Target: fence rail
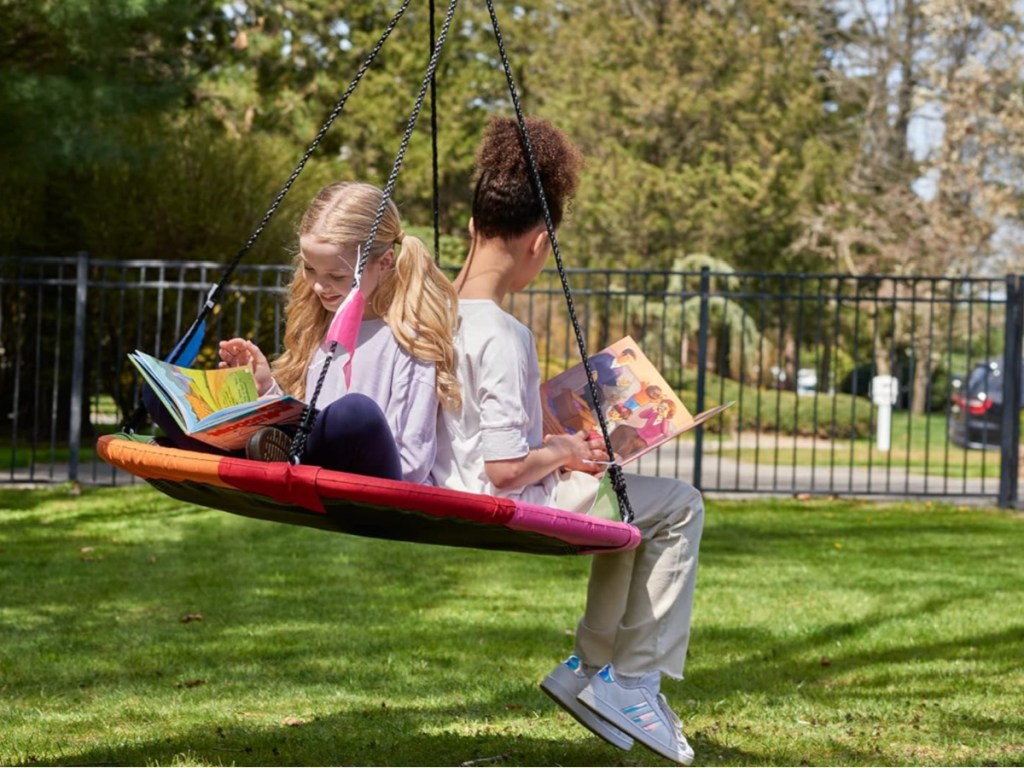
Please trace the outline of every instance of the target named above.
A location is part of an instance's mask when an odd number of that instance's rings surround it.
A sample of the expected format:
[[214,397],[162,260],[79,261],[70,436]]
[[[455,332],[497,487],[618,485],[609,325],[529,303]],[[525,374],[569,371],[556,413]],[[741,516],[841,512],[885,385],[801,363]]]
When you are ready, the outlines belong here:
[[[570,269],[575,306],[590,354],[627,334],[633,337],[695,413],[727,400],[735,403],[722,417],[645,456],[628,469],[646,474],[679,476],[714,494],[785,494],[981,498],[1009,506],[1017,504],[1021,393],[1022,278],[868,277],[766,273],[666,272]],[[134,349],[165,355],[196,316],[223,267],[212,262],[100,261],[81,254],[68,258],[0,259],[0,404],[5,421],[0,437],[0,482],[121,484],[135,481],[97,460],[92,448],[99,435],[116,430],[138,401],[140,384],[125,355]],[[267,350],[280,350],[289,266],[241,265],[211,320],[198,365],[215,363],[215,340],[236,335],[252,338]],[[534,330],[545,378],[560,372],[580,359],[557,274],[545,272],[528,290],[511,298],[507,308]],[[895,376],[894,404],[879,402],[880,377]],[[983,391],[974,384],[981,370]]]

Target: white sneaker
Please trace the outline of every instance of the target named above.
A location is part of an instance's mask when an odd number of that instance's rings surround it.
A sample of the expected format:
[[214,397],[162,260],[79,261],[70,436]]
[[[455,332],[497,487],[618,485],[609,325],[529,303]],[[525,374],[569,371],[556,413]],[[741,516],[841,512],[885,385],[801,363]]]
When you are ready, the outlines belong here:
[[576,655],[570,655],[566,661],[558,665],[540,684],[541,689],[572,716],[582,725],[598,736],[614,746],[628,751],[633,745],[633,739],[583,706],[578,699],[578,694],[588,685],[589,677],[585,672],[581,661]]
[[593,676],[579,695],[578,699],[603,718],[623,732],[664,757],[682,765],[690,765],[694,758],[694,753],[682,732],[682,723],[668,705],[664,695],[641,682],[637,687],[625,687],[616,680],[610,663]]

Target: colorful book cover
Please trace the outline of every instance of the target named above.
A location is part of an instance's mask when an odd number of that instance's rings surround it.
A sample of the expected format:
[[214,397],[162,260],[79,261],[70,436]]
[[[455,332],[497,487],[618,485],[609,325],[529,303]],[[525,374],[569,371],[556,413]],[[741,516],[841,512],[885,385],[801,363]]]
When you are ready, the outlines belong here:
[[[613,450],[622,466],[720,413],[732,403],[727,403],[693,416],[632,338],[627,336],[592,356],[589,361],[597,387]],[[588,432],[600,433],[600,426],[583,365],[581,363],[542,384],[541,393],[544,412],[544,432],[550,434]]]
[[252,433],[267,425],[297,423],[304,407],[302,401],[290,396],[260,398],[252,371],[247,367],[193,369],[169,363],[137,350],[128,356],[183,431],[196,439],[225,450],[241,449]]

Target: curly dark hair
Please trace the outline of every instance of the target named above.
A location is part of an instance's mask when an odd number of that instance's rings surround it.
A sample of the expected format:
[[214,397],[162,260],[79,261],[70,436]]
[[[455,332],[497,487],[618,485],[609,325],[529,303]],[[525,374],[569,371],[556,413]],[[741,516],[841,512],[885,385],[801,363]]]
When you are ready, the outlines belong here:
[[[495,116],[489,123],[476,156],[477,178],[472,208],[474,226],[477,233],[486,238],[513,238],[523,234],[543,220],[543,209],[533,187],[523,142],[516,119]],[[547,121],[539,118],[526,118],[526,125],[547,203],[555,226],[560,224],[567,204],[576,192],[584,157],[563,132]]]

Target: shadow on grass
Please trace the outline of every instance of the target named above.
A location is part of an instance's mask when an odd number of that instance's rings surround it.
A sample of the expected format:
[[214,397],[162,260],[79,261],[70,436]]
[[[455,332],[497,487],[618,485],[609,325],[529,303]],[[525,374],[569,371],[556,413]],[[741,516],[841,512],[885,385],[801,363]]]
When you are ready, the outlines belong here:
[[[1024,711],[1011,704],[1024,640],[1024,622],[1014,610],[1022,603],[1019,576],[1020,520],[1004,513],[963,515],[947,510],[893,513],[882,505],[854,509],[852,514],[835,514],[821,504],[808,510],[817,517],[809,522],[798,509],[774,520],[771,511],[752,521],[742,513],[711,520],[702,549],[702,568],[710,573],[714,595],[732,605],[747,603],[758,619],[717,621],[714,601],[701,604],[696,617],[687,684],[678,696],[698,700],[704,731],[728,727],[728,716],[719,719],[711,702],[749,702],[762,707],[780,707],[791,724],[803,712],[819,721],[810,726],[829,736],[829,764],[885,764],[885,759],[908,760],[913,751],[891,751],[885,735],[874,735],[875,728],[902,728],[902,740],[923,746],[920,761],[939,764],[955,760],[955,749],[969,745],[990,764],[1012,764],[1024,757],[1021,739]],[[767,745],[760,758],[774,764],[799,765],[805,756],[783,744]],[[864,742],[864,752],[843,757],[838,738]],[[999,750],[1010,749],[1006,757],[987,758]],[[758,601],[776,610],[774,620]],[[988,709],[992,717],[977,716]]]
[[70,485],[65,484],[27,492],[23,489],[0,488],[0,511],[18,511],[32,510],[52,504],[55,499],[70,499]]
[[[445,766],[478,765],[537,766],[541,765],[600,766],[666,765],[665,761],[639,744],[629,752],[619,751],[572,723],[569,739],[532,735],[528,726],[504,724],[505,704],[493,701],[473,701],[471,722],[466,723],[467,710],[447,708],[406,708],[386,706],[348,710],[314,718],[294,726],[285,725],[257,727],[239,726],[236,721],[211,723],[176,736],[63,754],[55,760],[39,761],[24,755],[25,762],[53,765],[135,765],[181,763],[211,765],[396,765]],[[713,752],[731,764],[755,765],[758,756],[700,738],[692,744],[699,754]],[[557,717],[553,712],[539,712],[539,719]],[[849,755],[851,762],[864,762],[863,756]]]
[[[844,650],[834,641],[838,638],[855,640],[879,627],[906,617],[925,617],[944,601],[932,601],[902,612],[883,612],[863,619],[854,625],[844,622],[829,625],[799,641],[782,642],[758,629],[704,630],[700,632],[698,647],[710,649],[703,654],[714,655],[711,648],[718,648],[727,656],[743,655],[741,659],[720,664],[713,661],[701,666],[700,679],[693,684],[706,691],[729,694],[784,692],[809,683],[818,683],[817,696],[827,696],[828,682],[840,679],[854,680],[855,685],[845,685],[834,694],[836,699],[857,696],[857,690],[870,689],[870,697],[891,696],[897,699],[919,698],[924,690],[913,682],[925,683],[936,673],[926,665],[941,662],[964,663],[963,680],[955,693],[962,694],[973,689],[984,694],[986,681],[971,677],[973,665],[991,663],[1006,671],[1016,671],[1024,641],[1024,622],[1002,630],[966,635],[954,639],[938,637],[908,637],[902,643],[871,651]],[[903,690],[881,691],[898,680],[904,681]],[[945,687],[942,696],[951,696],[955,692]]]

